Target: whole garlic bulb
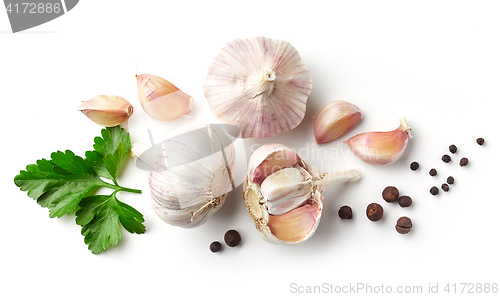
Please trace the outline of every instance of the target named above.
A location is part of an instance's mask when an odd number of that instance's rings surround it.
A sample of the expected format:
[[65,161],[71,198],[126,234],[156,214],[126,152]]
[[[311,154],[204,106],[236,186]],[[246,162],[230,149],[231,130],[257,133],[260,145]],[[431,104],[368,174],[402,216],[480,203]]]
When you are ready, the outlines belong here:
[[223,47],[210,66],[204,85],[204,94],[214,115],[223,123],[234,125],[240,128],[243,138],[266,138],[287,130],[293,129],[301,123],[305,115],[306,103],[312,88],[312,77],[310,72],[304,65],[296,49],[286,41],[269,39],[264,37],[255,37],[253,38],[233,40]]
[[254,221],[256,227],[265,240],[271,243],[293,245],[309,239],[314,233],[319,223],[323,207],[323,197],[322,192],[329,187],[336,184],[346,182],[354,182],[360,178],[359,172],[355,170],[349,170],[344,172],[319,174],[314,168],[305,162],[291,149],[280,144],[267,144],[256,150],[250,159],[247,177],[244,186],[244,199],[250,215]]
[[[132,153],[154,167],[149,176],[152,206],[157,215],[164,221],[172,225],[187,228],[197,227],[205,223],[211,215],[217,211],[223,204],[228,194],[234,187],[231,172],[235,163],[235,149],[230,139],[220,127],[208,125],[204,127],[190,126],[173,131],[176,135],[160,143],[156,150],[152,147],[148,150],[142,145],[135,143],[132,147]],[[150,156],[156,153],[156,157]]]

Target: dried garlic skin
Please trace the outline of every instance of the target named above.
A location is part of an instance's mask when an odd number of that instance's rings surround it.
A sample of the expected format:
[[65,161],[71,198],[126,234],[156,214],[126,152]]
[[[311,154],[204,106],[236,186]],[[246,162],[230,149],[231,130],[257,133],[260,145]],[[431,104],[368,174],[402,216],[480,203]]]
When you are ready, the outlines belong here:
[[351,129],[361,118],[361,110],[355,105],[345,101],[338,100],[331,102],[323,107],[318,113],[314,121],[314,127],[313,129],[316,141],[319,144],[327,143],[339,137]]
[[133,106],[125,99],[118,96],[99,95],[89,100],[82,102],[82,104],[78,110],[88,117],[89,119],[98,124],[105,127],[112,127],[120,124],[128,120],[128,119],[133,113]]
[[[231,172],[234,168],[235,162],[235,147],[221,128],[210,125],[204,126],[193,126],[183,127],[174,131],[174,136],[162,142],[151,149],[139,144],[133,144],[132,153],[151,166],[153,170],[149,173],[149,181],[152,205],[155,212],[161,219],[169,224],[185,228],[192,228],[200,226],[206,222],[210,216],[222,207],[229,192],[234,189]],[[147,155],[151,153],[157,157]]]
[[360,177],[359,171],[353,170],[334,173],[318,174],[315,168],[303,161],[292,149],[280,144],[266,144],[255,151],[249,161],[248,173],[244,184],[243,195],[248,211],[254,222],[257,229],[266,241],[277,244],[293,245],[307,240],[313,235],[319,224],[323,207],[323,197],[322,192],[329,187],[339,183],[357,181]]
[[137,76],[136,74],[138,94],[141,104],[145,112],[152,118],[159,121],[173,121],[192,111],[192,102],[194,98],[188,95],[167,80],[161,77],[149,74],[141,74]]
[[388,165],[397,161],[403,154],[407,146],[408,140],[412,138],[411,129],[405,118],[400,120],[400,126],[393,131],[383,132],[370,132],[362,133],[352,137],[346,141],[344,141],[358,158],[367,163],[373,165]]
[[306,103],[312,88],[312,77],[310,72],[303,63],[298,52],[292,45],[285,41],[266,38],[261,36],[245,39],[235,39],[223,47],[210,65],[204,85],[204,93],[212,112],[222,123],[235,125],[242,131],[242,138],[263,138],[270,137],[281,132],[293,129],[301,123],[305,115]]

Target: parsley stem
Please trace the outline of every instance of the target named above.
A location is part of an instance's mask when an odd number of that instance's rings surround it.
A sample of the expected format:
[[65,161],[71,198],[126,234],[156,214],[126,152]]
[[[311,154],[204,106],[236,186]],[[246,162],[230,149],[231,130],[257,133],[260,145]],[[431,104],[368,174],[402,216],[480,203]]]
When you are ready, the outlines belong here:
[[118,187],[120,188],[119,190],[127,192],[135,193],[139,193],[143,192],[141,190],[128,188],[122,187]]
[[108,183],[103,181],[105,187],[111,188],[112,189],[116,191],[116,192],[121,191],[129,192],[134,193],[140,193],[143,191],[135,189],[127,188],[112,184]]

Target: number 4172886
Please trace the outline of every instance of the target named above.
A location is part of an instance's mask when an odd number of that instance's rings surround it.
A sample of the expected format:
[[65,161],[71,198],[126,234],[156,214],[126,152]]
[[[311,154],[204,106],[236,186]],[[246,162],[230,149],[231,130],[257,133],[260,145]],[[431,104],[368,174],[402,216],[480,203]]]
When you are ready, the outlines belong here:
[[14,3],[16,4],[9,3],[6,8],[8,13],[21,13],[25,14],[28,13],[32,14],[41,13],[60,13],[62,8],[60,3],[54,3],[56,4],[48,3]]

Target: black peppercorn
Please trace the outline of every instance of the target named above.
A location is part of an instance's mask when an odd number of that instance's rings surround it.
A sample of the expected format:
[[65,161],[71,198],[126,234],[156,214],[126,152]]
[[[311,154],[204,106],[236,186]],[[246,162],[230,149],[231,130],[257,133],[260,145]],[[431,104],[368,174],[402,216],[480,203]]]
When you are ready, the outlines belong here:
[[482,138],[477,138],[476,140],[477,144],[482,146],[484,143],[484,139]]
[[395,227],[397,232],[401,234],[406,234],[410,232],[412,227],[412,222],[410,218],[406,217],[400,217],[397,221],[397,223]]
[[447,183],[451,185],[452,184],[454,184],[454,178],[451,176],[450,175],[447,179]]
[[406,196],[401,196],[398,200],[398,204],[402,207],[408,207],[412,205],[412,199],[408,196],[404,195]]
[[437,174],[436,168],[435,170],[434,168],[430,170],[429,173],[431,176],[436,176]]
[[381,205],[377,203],[372,203],[368,205],[366,210],[366,214],[369,220],[374,221],[379,221],[383,216],[383,209]]
[[418,169],[419,167],[419,163],[417,162],[412,162],[410,165],[410,169],[414,171]]
[[459,165],[462,167],[467,166],[469,162],[469,161],[468,159],[464,157],[464,158],[461,159]]
[[397,188],[392,186],[388,186],[383,190],[382,195],[383,199],[387,202],[391,203],[396,201],[397,200],[399,196],[399,192]]
[[214,253],[219,252],[221,250],[222,246],[220,242],[216,241],[215,241],[210,244],[210,250]]
[[437,195],[439,193],[439,189],[435,186],[434,186],[430,189],[430,193],[433,195]]
[[353,218],[352,211],[351,207],[347,206],[343,206],[339,209],[338,214],[341,219],[345,219],[349,220]]
[[241,237],[239,233],[235,230],[230,230],[225,233],[224,238],[225,243],[230,247],[236,247],[241,241]]
[[457,148],[456,146],[452,144],[452,145],[449,146],[449,151],[454,154],[457,152]]
[[448,184],[444,183],[443,183],[441,187],[443,191],[448,192],[449,191],[449,187]]
[[446,163],[449,163],[451,161],[451,157],[450,156],[445,154],[445,155],[442,156],[442,161]]

